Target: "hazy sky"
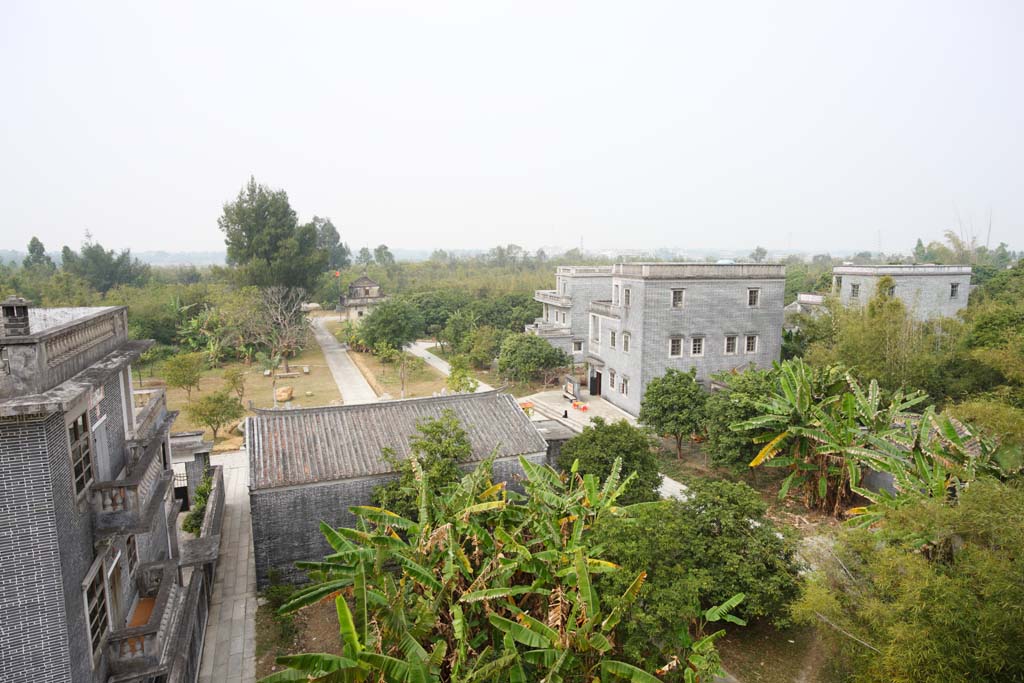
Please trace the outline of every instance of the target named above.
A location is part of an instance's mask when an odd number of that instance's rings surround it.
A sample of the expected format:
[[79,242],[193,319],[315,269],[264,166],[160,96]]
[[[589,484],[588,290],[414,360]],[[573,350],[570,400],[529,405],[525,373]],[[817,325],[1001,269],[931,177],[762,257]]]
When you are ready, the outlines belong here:
[[584,244],[593,248],[714,247],[878,248],[908,251],[918,235],[937,238],[960,217],[984,238],[992,211],[992,241],[1024,246],[1024,2],[955,2],[497,2],[229,3],[199,2],[6,2],[0,24],[0,248],[21,248],[35,234],[51,249],[79,244],[86,228],[107,247],[200,251],[224,247],[215,219],[252,173],[260,182],[285,189],[300,218],[329,215],[352,246],[474,248],[513,241],[526,247]]

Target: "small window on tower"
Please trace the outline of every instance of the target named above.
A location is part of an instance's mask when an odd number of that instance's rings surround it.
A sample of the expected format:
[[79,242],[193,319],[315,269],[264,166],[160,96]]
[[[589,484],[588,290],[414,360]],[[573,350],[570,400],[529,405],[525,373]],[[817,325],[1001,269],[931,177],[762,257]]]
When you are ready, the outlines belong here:
[[950,299],[954,299],[958,298],[959,290],[959,283],[950,283]]

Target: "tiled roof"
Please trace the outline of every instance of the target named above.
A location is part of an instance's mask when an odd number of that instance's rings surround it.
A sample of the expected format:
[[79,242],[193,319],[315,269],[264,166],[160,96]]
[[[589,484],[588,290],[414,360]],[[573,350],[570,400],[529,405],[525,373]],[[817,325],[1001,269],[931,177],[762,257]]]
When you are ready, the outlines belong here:
[[354,281],[348,286],[352,287],[359,286],[359,287],[374,286],[378,286],[378,283],[365,275],[362,275]]
[[546,443],[511,395],[494,392],[479,393],[341,406],[286,410],[260,410],[246,421],[250,468],[250,484],[253,490],[349,479],[390,473],[394,468],[381,455],[382,448],[391,448],[400,460],[409,456],[409,437],[416,434],[417,421],[440,416],[445,409],[451,409],[469,435],[472,448],[471,461],[481,461],[496,450],[498,458],[546,452]]

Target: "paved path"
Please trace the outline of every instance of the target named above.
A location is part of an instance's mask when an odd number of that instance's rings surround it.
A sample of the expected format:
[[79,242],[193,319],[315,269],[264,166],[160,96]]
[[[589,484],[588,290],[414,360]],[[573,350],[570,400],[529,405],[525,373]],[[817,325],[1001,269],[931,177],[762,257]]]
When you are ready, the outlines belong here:
[[377,395],[360,371],[349,357],[346,348],[325,328],[326,318],[317,316],[313,321],[313,330],[317,341],[322,349],[329,368],[335,380],[344,404],[358,404],[375,402],[379,400]]
[[[429,349],[435,345],[432,341],[421,341],[413,341],[407,348],[410,353],[424,359],[426,363],[439,371],[446,377],[450,374],[450,364],[444,360],[430,352]],[[485,383],[480,382],[476,390],[477,393],[493,390],[493,387]]]
[[224,466],[225,503],[220,552],[199,677],[200,683],[250,683],[255,681],[255,631],[256,603],[255,580],[248,485],[248,462],[244,450],[229,453],[213,455],[211,464]]

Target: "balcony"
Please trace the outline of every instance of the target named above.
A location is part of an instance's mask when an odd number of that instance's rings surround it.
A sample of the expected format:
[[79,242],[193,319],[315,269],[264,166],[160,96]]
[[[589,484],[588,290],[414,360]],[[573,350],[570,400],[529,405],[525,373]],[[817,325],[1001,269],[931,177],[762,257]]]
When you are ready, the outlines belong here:
[[560,294],[555,290],[536,290],[534,296],[534,300],[542,303],[567,308],[571,307],[572,300],[570,296]]
[[182,606],[185,598],[185,592],[179,583],[178,570],[174,560],[141,565],[137,573],[137,583],[138,599],[123,628],[111,631],[107,639],[106,649],[111,676],[134,679],[138,675],[159,675],[165,669],[170,658],[174,656],[173,648],[166,647],[173,639],[176,627],[183,614]]
[[536,318],[533,324],[525,326],[525,332],[546,338],[566,336],[572,334],[569,325],[565,323],[547,321],[542,318]]
[[606,317],[618,319],[620,318],[619,307],[613,304],[611,300],[595,300],[590,302],[589,307],[589,312]]
[[94,481],[89,488],[90,503],[93,511],[95,531],[101,535],[143,533],[150,531],[157,516],[162,509],[165,496],[173,475],[172,471],[164,468],[162,453],[162,440],[153,439],[142,456],[133,466],[126,478],[110,481]]

